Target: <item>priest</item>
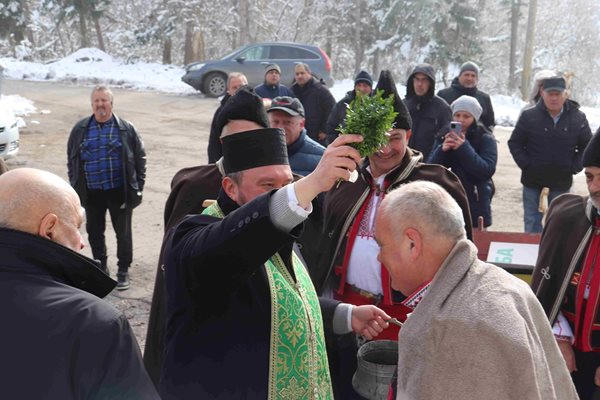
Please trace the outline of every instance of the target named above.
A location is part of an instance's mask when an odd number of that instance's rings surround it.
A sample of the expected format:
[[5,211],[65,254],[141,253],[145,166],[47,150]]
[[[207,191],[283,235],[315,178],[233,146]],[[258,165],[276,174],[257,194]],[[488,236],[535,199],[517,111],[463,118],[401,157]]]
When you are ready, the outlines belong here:
[[328,190],[339,180],[348,180],[360,160],[359,153],[348,144],[362,140],[361,135],[342,135],[331,144],[313,173],[295,182],[288,161],[284,133],[278,129],[256,129],[223,138],[223,166],[225,174],[217,201],[200,215],[189,216],[170,232],[165,247],[165,274],[167,297],[166,353],[159,387],[163,399],[333,399],[324,338],[325,331],[341,334],[353,331],[370,339],[388,327],[389,316],[373,305],[357,307],[329,299],[318,299],[307,271],[294,249],[294,241],[301,232],[303,222],[312,210],[311,201],[320,193]]

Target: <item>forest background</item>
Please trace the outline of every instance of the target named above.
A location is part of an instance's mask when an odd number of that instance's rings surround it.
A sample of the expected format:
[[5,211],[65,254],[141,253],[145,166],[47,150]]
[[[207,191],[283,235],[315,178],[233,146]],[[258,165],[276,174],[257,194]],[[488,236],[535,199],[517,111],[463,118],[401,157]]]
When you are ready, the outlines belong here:
[[431,0],[124,0],[0,0],[0,54],[22,60],[40,62],[55,61],[81,48],[94,47],[132,63],[140,61],[182,65],[195,61],[219,58],[245,44],[263,41],[290,41],[315,44],[324,49],[333,61],[333,79],[351,78],[359,69],[367,69],[376,77],[381,69],[391,69],[401,83],[417,63],[428,62],[435,66],[438,74],[438,87],[448,86],[463,61],[474,60],[482,69],[480,87],[490,93],[528,97],[532,78],[537,70],[553,69],[567,74],[572,81],[572,98],[588,106],[600,106],[600,0],[467,0],[463,1]]

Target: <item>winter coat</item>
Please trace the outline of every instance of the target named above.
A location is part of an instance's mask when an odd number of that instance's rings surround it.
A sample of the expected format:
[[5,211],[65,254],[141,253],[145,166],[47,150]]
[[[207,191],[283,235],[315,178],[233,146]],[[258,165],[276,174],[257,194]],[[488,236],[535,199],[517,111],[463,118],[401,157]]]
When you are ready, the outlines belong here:
[[296,97],[294,93],[288,88],[284,85],[280,84],[276,85],[268,85],[264,83],[259,85],[254,88],[256,94],[262,98],[272,99],[276,97],[283,96]]
[[515,161],[521,170],[521,182],[525,187],[538,188],[548,187],[552,190],[568,190],[572,184],[572,176],[582,170],[582,155],[584,150],[591,138],[591,131],[585,114],[579,110],[579,104],[568,99],[564,104],[562,113],[557,125],[547,110],[542,99],[535,106],[524,110],[519,118],[508,142],[509,149]]
[[326,125],[327,143],[329,144],[335,140],[339,135],[337,128],[344,123],[347,107],[356,97],[356,90],[348,91],[344,98],[335,104],[329,115]]
[[319,162],[325,150],[326,149],[307,135],[306,129],[303,129],[298,139],[293,143],[287,147],[288,156],[291,169],[296,174],[306,176],[314,170]]
[[[427,159],[432,149],[436,136],[443,133],[452,119],[452,114],[448,103],[440,97],[435,95],[435,78],[430,71],[425,68],[416,67],[407,80],[407,91],[405,102],[412,119],[412,133],[408,144],[410,148],[420,151],[423,155],[424,159]],[[416,74],[422,73],[429,77],[430,87],[428,93],[424,96],[418,96],[415,94],[413,81]]]
[[220,138],[221,134],[221,131],[219,131],[217,126],[218,116],[220,112],[223,108],[225,104],[232,96],[226,93],[224,97],[221,99],[220,104],[214,114],[211,124],[210,132],[209,136],[207,153],[208,153],[208,163],[214,163],[222,157],[222,146]]
[[495,118],[492,103],[489,95],[477,89],[476,87],[472,88],[466,88],[460,85],[457,77],[453,79],[450,87],[441,90],[436,94],[445,100],[450,105],[462,95],[467,95],[476,98],[482,107],[483,110],[479,121],[492,132],[495,125]]
[[[548,211],[544,228],[540,242],[538,257],[532,276],[531,286],[542,305],[549,319],[550,323],[554,323],[560,310],[564,309],[574,313],[574,306],[577,300],[567,301],[565,298],[569,292],[569,283],[574,284],[582,272],[593,236],[597,230],[597,225],[595,221],[598,215],[598,211],[587,196],[583,196],[566,193],[553,200]],[[600,337],[596,334],[591,337],[589,344],[596,349],[600,349]],[[600,316],[596,315],[595,325],[600,324]]]
[[5,399],[47,399],[76,400],[91,399],[102,400],[159,399],[142,363],[140,351],[133,332],[125,316],[102,299],[115,287],[116,283],[100,270],[92,260],[50,240],[23,232],[0,228],[0,313],[4,321],[0,334],[0,344],[2,380],[1,397]]
[[[269,204],[271,193],[263,194],[240,207],[221,191],[217,202],[227,217],[220,219],[205,215],[188,216],[172,231],[165,245],[165,272],[167,315],[164,362],[159,389],[164,400],[205,399],[251,399],[266,399],[268,393],[272,322],[272,297],[268,274],[264,264],[268,258],[278,252],[285,261],[290,258],[294,239],[301,229],[300,224],[290,232],[284,232],[273,224]],[[331,299],[322,299],[320,303],[325,331],[333,332],[335,309],[340,303]],[[294,395],[284,395],[280,398],[304,398]],[[306,368],[316,369],[313,363]]]
[[542,308],[527,284],[498,267],[477,260],[477,249],[469,240],[459,240],[445,259],[424,296],[402,327],[398,344],[398,372],[397,399],[407,400],[436,399],[453,400],[474,399],[498,400],[515,399],[542,400],[574,400],[578,398],[569,373]]
[[492,225],[491,201],[494,191],[494,186],[491,178],[495,173],[497,161],[497,143],[495,138],[486,128],[479,124],[472,124],[467,131],[465,142],[456,150],[442,151],[443,135],[437,138],[428,160],[429,163],[444,165],[452,170],[460,180],[468,197],[473,227],[478,227],[478,217],[483,216],[485,227]]
[[[164,218],[165,232],[179,224],[187,214],[200,214],[204,209],[204,200],[216,200],[219,193],[223,176],[218,163],[185,168],[177,172],[171,181],[171,191],[165,205]],[[164,252],[167,235],[165,235],[161,249],[158,262],[150,312],[144,354],[144,363],[151,378],[157,387],[163,364],[165,327],[166,323],[166,303],[164,271]],[[318,241],[314,240],[321,228],[322,207],[318,201],[313,201],[313,211],[305,222],[301,237],[296,244],[300,250],[303,258],[308,265],[314,264]],[[300,179],[299,175],[295,175],[293,179]]]
[[[123,175],[126,183],[123,189],[125,193],[125,201],[128,207],[134,208],[141,203],[142,199],[141,193],[144,187],[146,174],[146,155],[143,142],[139,136],[134,126],[127,121],[113,114],[116,124],[119,128],[122,146],[122,162],[124,170]],[[73,128],[69,137],[67,146],[68,164],[67,162],[69,181],[79,196],[82,206],[85,207],[87,199],[87,185],[83,168],[83,161],[80,156],[80,146],[86,136],[89,124],[93,116],[80,120]]]
[[[305,111],[305,128],[309,137],[318,142],[318,136],[319,132],[326,133],[326,128],[327,120],[331,111],[335,104],[335,99],[326,86],[320,81],[313,77],[303,86],[298,85],[297,83],[293,84],[291,88],[295,95],[301,102]],[[323,141],[319,143],[325,144]]]

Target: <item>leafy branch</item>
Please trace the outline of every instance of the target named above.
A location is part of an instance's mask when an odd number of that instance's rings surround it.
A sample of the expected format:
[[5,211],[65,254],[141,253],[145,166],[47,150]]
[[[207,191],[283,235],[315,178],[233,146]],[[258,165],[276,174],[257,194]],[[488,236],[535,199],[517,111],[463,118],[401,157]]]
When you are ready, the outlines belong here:
[[390,94],[387,98],[383,98],[383,90],[377,90],[374,96],[361,95],[357,95],[353,101],[347,106],[346,116],[344,125],[340,125],[337,129],[341,134],[359,134],[363,136],[363,141],[359,143],[350,144],[357,149],[362,157],[372,155],[388,142],[387,132],[393,128],[395,119],[398,113],[394,111],[394,95]]

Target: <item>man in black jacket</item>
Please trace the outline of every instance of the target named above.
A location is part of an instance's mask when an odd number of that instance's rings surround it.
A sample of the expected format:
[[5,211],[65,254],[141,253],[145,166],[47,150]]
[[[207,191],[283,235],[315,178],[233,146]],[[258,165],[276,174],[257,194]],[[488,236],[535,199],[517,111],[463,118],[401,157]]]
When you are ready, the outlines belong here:
[[129,288],[129,268],[132,262],[133,254],[131,222],[133,209],[141,203],[146,171],[146,156],[143,143],[134,126],[127,121],[113,114],[113,95],[111,90],[104,86],[97,86],[92,90],[91,101],[93,115],[78,122],[72,130],[68,142],[68,174],[70,182],[80,197],[82,205],[86,208],[86,227],[93,257],[101,262],[103,270],[108,273],[105,237],[106,212],[108,211],[117,237],[117,255],[118,261],[117,290],[125,290]]
[[516,163],[521,170],[521,181],[523,187],[524,226],[525,232],[538,233],[542,231],[542,214],[539,210],[540,196],[542,190],[548,187],[548,203],[558,196],[569,191],[573,180],[572,176],[582,170],[582,153],[591,138],[591,131],[586,117],[576,102],[567,99],[566,83],[563,77],[553,77],[543,81],[542,86],[541,98],[536,105],[523,111],[508,142],[509,149]]
[[115,281],[102,272],[94,261],[78,253],[84,246],[79,230],[84,214],[78,196],[68,183],[52,173],[34,169],[18,168],[0,176],[0,271],[0,312],[5,322],[0,332],[0,344],[2,379],[2,399],[94,399],[151,400],[159,398],[143,366],[138,346],[130,326],[124,315],[102,300],[115,286]]
[[215,112],[211,124],[207,151],[208,153],[208,163],[211,164],[216,162],[222,157],[222,149],[220,137],[221,135],[220,127],[218,125],[218,115],[222,110],[225,104],[236,92],[241,87],[248,84],[247,78],[244,74],[237,72],[233,72],[228,75],[227,87],[227,91],[225,95],[221,100],[220,105]]
[[448,104],[452,104],[456,99],[463,95],[474,97],[478,100],[483,109],[483,112],[480,119],[481,123],[493,132],[495,125],[495,119],[494,112],[490,96],[477,88],[477,86],[480,70],[477,64],[471,61],[467,61],[461,66],[459,76],[454,78],[450,87],[443,89],[438,92],[438,96],[444,99]]
[[295,68],[295,82],[291,88],[304,107],[305,113],[305,126],[308,136],[322,145],[327,146],[326,133],[326,123],[332,108],[335,104],[335,99],[323,82],[318,80],[311,75],[310,67],[304,63],[298,63]]
[[432,66],[424,63],[416,66],[409,77],[406,84],[407,92],[405,102],[412,120],[412,134],[409,141],[409,147],[419,151],[423,154],[423,159],[427,160],[436,136],[440,133],[444,132],[452,118],[450,107],[447,102],[435,94],[435,72]]
[[354,89],[348,92],[344,98],[335,104],[328,118],[326,126],[327,142],[330,143],[334,141],[336,137],[338,137],[339,133],[336,129],[344,122],[346,114],[347,105],[353,101],[357,95],[371,95],[372,93],[373,80],[368,72],[361,70],[356,76],[354,82]]

